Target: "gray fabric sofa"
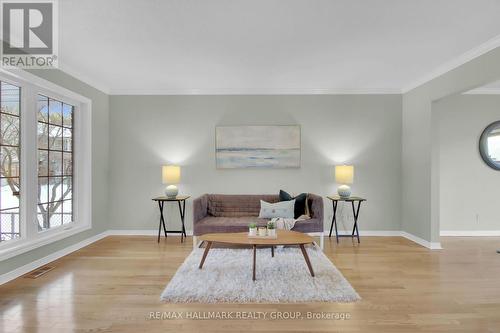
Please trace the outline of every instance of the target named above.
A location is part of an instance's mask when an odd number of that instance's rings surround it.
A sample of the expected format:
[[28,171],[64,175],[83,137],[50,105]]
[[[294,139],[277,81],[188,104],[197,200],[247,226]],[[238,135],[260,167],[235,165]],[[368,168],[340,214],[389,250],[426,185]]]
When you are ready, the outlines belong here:
[[[209,233],[240,232],[248,231],[248,225],[253,222],[260,226],[265,226],[270,219],[258,219],[260,208],[260,200],[273,203],[279,201],[279,195],[236,195],[214,194],[205,194],[193,200],[193,233],[194,237]],[[323,247],[323,201],[322,197],[312,194],[308,194],[308,202],[311,219],[301,221],[297,221],[293,230],[321,236],[321,247]]]

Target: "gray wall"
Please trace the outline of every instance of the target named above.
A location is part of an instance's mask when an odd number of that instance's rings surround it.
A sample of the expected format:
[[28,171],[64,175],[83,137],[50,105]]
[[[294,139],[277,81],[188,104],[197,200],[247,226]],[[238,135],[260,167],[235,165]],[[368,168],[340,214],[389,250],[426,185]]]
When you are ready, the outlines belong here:
[[[181,164],[183,168],[181,191],[195,197],[205,192],[232,193],[275,193],[281,188],[293,192],[308,191],[323,195],[334,193],[336,187],[333,180],[332,166],[341,163],[353,163],[356,167],[354,194],[365,196],[369,200],[361,211],[360,228],[366,230],[403,230],[430,241],[439,241],[440,190],[440,144],[432,144],[440,139],[437,116],[432,107],[433,101],[500,79],[500,47],[403,95],[263,96],[109,96],[60,71],[37,70],[32,73],[85,96],[93,100],[92,149],[93,162],[92,227],[93,229],[1,262],[0,275],[108,229],[153,229],[157,227],[158,213],[150,198],[163,192],[160,177],[160,166],[168,162]],[[214,131],[216,125],[245,125],[298,124],[302,126],[302,168],[292,170],[216,170],[214,158]],[[325,203],[325,227],[329,225],[332,207]],[[179,225],[177,211],[170,209],[168,216]],[[191,228],[191,201],[189,201],[187,217],[188,230]]]
[[[161,166],[169,162],[182,164],[182,183],[179,187],[181,192],[195,197],[205,193],[277,193],[281,188],[295,193],[304,191],[325,195],[334,193],[336,189],[333,176],[333,165],[344,162],[355,164],[355,182],[352,187],[354,194],[368,197],[366,205],[361,209],[360,228],[367,230],[400,230],[401,152],[401,95],[343,95],[331,96],[110,96],[110,128],[111,132],[110,147],[110,219],[110,229],[156,229],[158,224],[158,209],[151,201],[152,197],[162,194],[164,187],[161,183]],[[215,126],[220,125],[266,125],[271,125],[301,124],[302,146],[302,165],[300,169],[276,170],[217,170],[215,166]],[[173,208],[168,215],[175,227],[180,224],[176,206],[168,206]],[[325,201],[325,227],[329,226],[331,215],[331,204]],[[192,228],[191,199],[187,209],[187,230]],[[353,224],[348,221],[347,228]]]
[[0,269],[0,274],[5,273],[67,247],[72,245],[108,229],[107,219],[108,215],[108,164],[109,142],[108,129],[109,131],[109,97],[105,94],[58,70],[34,70],[29,72],[84,96],[92,100],[93,113],[92,116],[92,173],[93,177],[92,186],[92,229],[25,253],[1,262]]
[[480,156],[478,148],[479,137],[486,126],[495,121],[500,120],[500,95],[458,95],[445,98],[433,104],[433,111],[438,119],[440,183],[440,229],[448,231],[467,230],[500,230],[500,220],[498,212],[498,205],[491,201],[500,198],[500,171],[494,170],[485,164]]
[[402,230],[431,242],[439,242],[439,144],[431,144],[437,141],[437,122],[432,111],[432,102],[459,93],[496,81],[500,78],[500,48],[496,48],[408,92],[403,95],[402,156]]

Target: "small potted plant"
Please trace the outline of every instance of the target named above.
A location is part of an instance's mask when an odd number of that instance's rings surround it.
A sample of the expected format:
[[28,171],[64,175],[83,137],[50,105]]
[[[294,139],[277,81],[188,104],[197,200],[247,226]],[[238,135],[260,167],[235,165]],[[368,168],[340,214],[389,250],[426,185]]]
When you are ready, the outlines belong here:
[[257,227],[256,223],[250,223],[249,226],[249,236],[256,236],[257,234]]
[[268,222],[267,226],[268,236],[274,237],[276,236],[276,232],[275,223],[270,221],[271,222]]
[[266,227],[259,227],[258,230],[258,236],[263,237],[265,237],[267,233],[267,231]]

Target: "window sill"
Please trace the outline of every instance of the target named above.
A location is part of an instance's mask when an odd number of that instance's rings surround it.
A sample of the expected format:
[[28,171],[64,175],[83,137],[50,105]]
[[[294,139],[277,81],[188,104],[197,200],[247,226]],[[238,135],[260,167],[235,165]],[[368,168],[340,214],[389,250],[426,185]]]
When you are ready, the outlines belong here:
[[58,230],[48,230],[40,233],[38,238],[34,239],[30,241],[24,240],[20,240],[12,241],[17,244],[10,243],[9,246],[4,249],[0,249],[0,261],[6,260],[19,255],[33,250],[38,248],[55,242],[74,235],[87,230],[91,229],[91,225],[75,225],[69,228],[62,228]]

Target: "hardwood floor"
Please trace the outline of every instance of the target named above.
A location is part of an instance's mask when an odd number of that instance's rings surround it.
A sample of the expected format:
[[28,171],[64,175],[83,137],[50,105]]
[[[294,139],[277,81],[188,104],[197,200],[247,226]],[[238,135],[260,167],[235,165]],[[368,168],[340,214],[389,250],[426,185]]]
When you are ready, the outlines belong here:
[[[191,249],[191,239],[181,245],[179,237],[170,237],[157,245],[155,237],[139,236],[113,236],[101,240],[54,262],[56,268],[38,279],[19,278],[0,287],[0,332],[129,332],[202,331],[206,332],[269,331],[408,332],[500,332],[500,254],[495,253],[500,247],[500,238],[442,238],[444,250],[430,251],[403,238],[395,237],[362,237],[360,245],[344,238],[337,247],[333,238],[325,242],[325,252],[363,298],[360,302],[348,304],[327,304],[323,303],[266,305],[254,304],[237,305],[163,304],[159,302],[159,295]],[[350,318],[343,320],[310,320],[306,319],[286,320],[252,319],[244,320],[204,320],[186,319],[185,315],[208,311],[267,312],[268,317],[278,312],[286,316],[298,311],[305,317],[307,312],[322,313],[346,313]],[[185,318],[167,320],[149,319],[152,312],[166,313],[179,312]]]

